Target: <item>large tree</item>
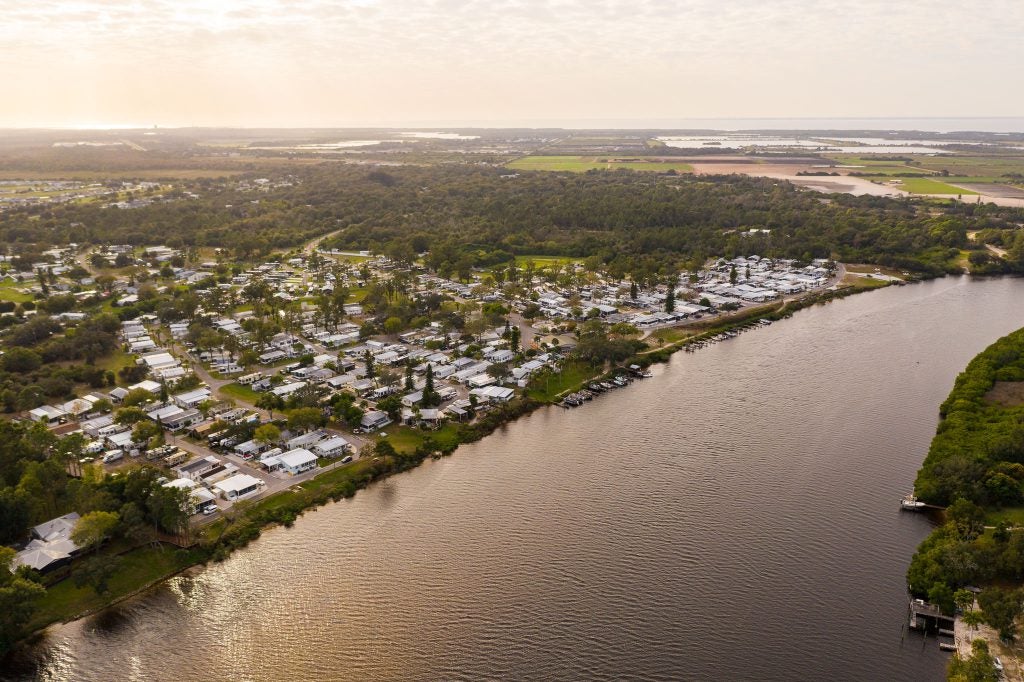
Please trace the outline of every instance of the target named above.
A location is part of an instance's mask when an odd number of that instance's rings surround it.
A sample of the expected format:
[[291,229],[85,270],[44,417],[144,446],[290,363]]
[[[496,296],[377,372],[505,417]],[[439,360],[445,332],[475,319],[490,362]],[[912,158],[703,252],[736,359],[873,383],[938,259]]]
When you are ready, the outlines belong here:
[[116,513],[101,511],[95,511],[83,515],[76,524],[71,534],[71,540],[84,550],[96,549],[113,534],[119,523],[119,517]]

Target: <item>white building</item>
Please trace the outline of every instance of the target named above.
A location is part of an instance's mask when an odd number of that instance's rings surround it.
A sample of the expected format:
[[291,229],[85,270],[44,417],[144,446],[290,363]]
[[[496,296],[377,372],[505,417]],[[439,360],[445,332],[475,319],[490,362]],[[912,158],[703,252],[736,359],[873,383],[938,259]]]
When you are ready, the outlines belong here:
[[217,483],[213,490],[218,493],[225,499],[231,501],[236,501],[250,497],[258,493],[264,485],[263,481],[247,474],[237,474]]
[[312,452],[304,448],[298,448],[282,454],[278,457],[281,464],[280,468],[292,475],[300,474],[315,469],[317,465],[317,456]]

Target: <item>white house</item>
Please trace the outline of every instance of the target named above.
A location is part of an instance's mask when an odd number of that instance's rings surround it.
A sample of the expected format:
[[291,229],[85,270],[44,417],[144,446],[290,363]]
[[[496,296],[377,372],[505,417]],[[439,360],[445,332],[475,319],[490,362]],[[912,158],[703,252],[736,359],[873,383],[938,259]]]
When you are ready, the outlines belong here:
[[174,403],[183,408],[194,408],[211,397],[212,393],[208,388],[202,388],[172,396]]
[[235,501],[250,497],[258,493],[262,488],[265,485],[263,481],[247,474],[237,474],[217,483],[213,490],[217,492],[225,499],[231,501]]
[[349,444],[345,438],[336,435],[314,445],[312,449],[318,456],[327,457],[337,457],[343,455],[348,448]]
[[49,423],[54,423],[65,417],[66,413],[60,409],[50,405],[44,405],[28,411],[31,419],[35,421]]
[[392,422],[387,413],[379,411],[368,411],[363,416],[360,423],[362,428],[369,430],[378,429]]
[[317,464],[317,456],[312,452],[303,448],[298,448],[277,456],[281,464],[281,469],[292,475],[297,475],[316,468]]

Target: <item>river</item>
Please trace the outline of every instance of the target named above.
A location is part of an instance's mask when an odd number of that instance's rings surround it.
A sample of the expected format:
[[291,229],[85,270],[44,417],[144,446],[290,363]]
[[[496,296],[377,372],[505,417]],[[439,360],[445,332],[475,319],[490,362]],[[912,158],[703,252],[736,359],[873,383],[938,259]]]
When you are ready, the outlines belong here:
[[937,407],[968,360],[998,337],[1024,324],[1024,280],[949,278],[861,295],[799,312],[793,318],[691,354],[679,353],[648,378],[572,411],[545,408],[454,454],[303,516],[292,529],[276,528],[226,561],[178,578],[96,616],[58,627],[6,664],[10,679],[83,680],[335,680],[546,679],[842,680],[941,679],[948,654],[913,634],[900,641],[906,606],[904,572],[913,550],[930,529],[927,517],[898,512],[898,499],[909,490],[937,423]]

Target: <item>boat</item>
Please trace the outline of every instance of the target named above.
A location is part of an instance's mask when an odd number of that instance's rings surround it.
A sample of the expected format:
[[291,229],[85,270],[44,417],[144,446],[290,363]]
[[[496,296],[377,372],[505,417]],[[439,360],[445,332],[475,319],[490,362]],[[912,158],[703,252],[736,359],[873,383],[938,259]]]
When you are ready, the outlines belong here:
[[923,502],[919,500],[911,493],[904,497],[901,501],[901,510],[910,511],[922,511],[927,505]]

